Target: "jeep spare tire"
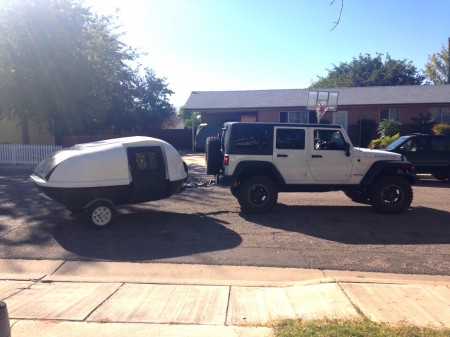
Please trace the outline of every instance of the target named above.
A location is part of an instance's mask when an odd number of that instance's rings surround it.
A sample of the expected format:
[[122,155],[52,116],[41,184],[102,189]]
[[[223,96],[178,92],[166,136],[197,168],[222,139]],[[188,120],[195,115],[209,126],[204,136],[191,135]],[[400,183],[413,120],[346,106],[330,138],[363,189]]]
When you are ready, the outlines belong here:
[[209,175],[215,175],[219,173],[222,164],[221,151],[221,145],[219,137],[208,137],[206,143],[206,173]]

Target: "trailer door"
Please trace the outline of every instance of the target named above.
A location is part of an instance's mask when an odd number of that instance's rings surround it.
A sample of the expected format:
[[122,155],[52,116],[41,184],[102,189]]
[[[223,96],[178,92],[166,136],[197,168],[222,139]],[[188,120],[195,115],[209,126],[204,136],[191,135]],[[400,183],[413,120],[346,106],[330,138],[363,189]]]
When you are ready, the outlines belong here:
[[166,177],[166,171],[164,158],[162,152],[161,147],[157,146],[148,146],[144,147],[131,147],[127,149],[127,153],[132,177],[133,195],[134,202],[142,202],[161,199],[166,197],[168,192],[168,185]]

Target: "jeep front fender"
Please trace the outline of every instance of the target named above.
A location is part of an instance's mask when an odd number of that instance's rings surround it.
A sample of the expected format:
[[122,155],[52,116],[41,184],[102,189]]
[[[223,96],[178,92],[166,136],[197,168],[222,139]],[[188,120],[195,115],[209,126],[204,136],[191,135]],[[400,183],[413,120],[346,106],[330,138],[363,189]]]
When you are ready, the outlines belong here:
[[400,175],[404,177],[410,184],[418,184],[419,180],[416,174],[414,166],[410,162],[404,161],[386,160],[388,161],[378,161],[373,164],[364,176],[361,182],[361,186],[368,186],[372,184],[379,176],[396,175]]

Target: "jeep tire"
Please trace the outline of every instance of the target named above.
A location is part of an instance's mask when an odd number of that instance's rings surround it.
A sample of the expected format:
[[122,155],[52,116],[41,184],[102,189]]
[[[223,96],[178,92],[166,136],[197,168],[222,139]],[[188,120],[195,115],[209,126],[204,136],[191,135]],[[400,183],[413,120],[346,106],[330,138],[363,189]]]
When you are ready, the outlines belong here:
[[221,155],[220,142],[220,138],[216,137],[208,137],[206,143],[205,152],[206,152],[205,156],[206,160],[206,173],[209,175],[215,175],[219,173],[222,164]]
[[378,212],[388,214],[397,214],[407,210],[409,208],[413,198],[413,192],[411,186],[403,177],[397,176],[386,176],[377,180],[374,185],[372,191],[372,205]]
[[273,180],[265,176],[254,176],[243,181],[238,190],[238,201],[241,207],[242,213],[255,214],[264,213],[272,209],[276,205],[278,197],[278,190]]

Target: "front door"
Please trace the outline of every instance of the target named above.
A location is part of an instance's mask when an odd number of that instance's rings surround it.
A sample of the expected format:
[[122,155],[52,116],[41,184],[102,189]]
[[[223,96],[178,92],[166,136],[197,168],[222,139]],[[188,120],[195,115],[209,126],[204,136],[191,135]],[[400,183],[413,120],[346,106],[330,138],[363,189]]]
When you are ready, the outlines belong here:
[[313,136],[314,141],[311,152],[310,165],[310,169],[311,175],[316,182],[331,183],[342,183],[351,180],[353,165],[352,156],[346,157],[345,145],[346,143],[341,131],[332,129],[314,129],[312,137]]
[[148,146],[144,147],[132,147],[127,149],[128,159],[132,178],[133,190],[133,202],[142,202],[161,199],[167,196],[168,190],[168,185],[166,177],[166,172],[164,158],[162,152],[161,147],[157,146]]
[[308,169],[308,165],[306,137],[306,129],[297,127],[286,127],[275,127],[274,143],[273,160],[275,165],[283,177],[286,183],[293,184],[304,181],[307,177]]

